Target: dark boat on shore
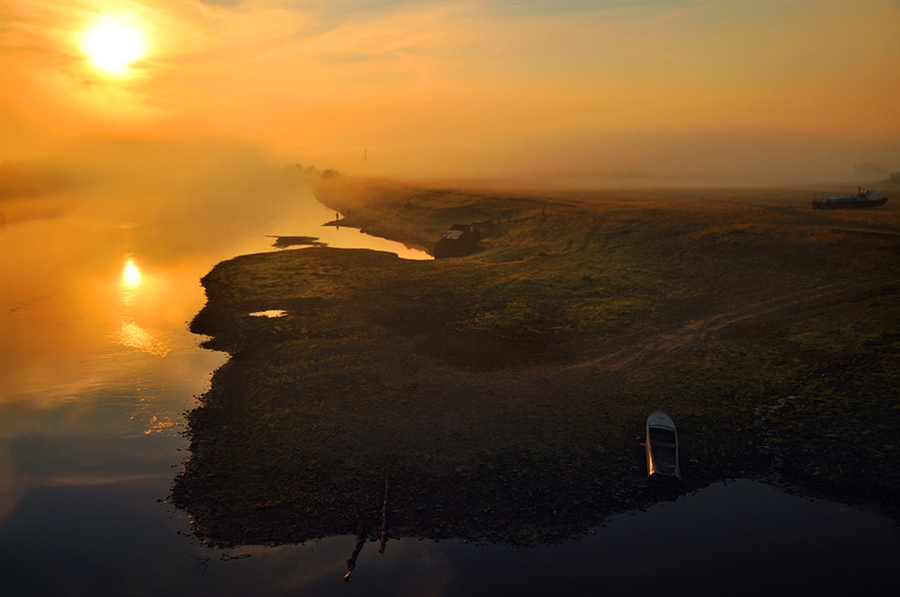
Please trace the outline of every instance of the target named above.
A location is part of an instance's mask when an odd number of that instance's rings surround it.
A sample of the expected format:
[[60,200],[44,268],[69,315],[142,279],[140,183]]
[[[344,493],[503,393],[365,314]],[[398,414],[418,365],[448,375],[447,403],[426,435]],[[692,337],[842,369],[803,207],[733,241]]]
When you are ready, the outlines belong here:
[[858,188],[858,192],[853,194],[841,197],[830,197],[812,201],[812,207],[815,209],[858,209],[884,205],[887,201],[887,197],[879,197],[878,193],[873,190]]
[[648,478],[672,481],[681,481],[681,475],[680,470],[677,432],[674,423],[670,417],[662,411],[655,411],[648,417],[646,425],[646,436],[645,440],[648,471]]
[[480,240],[480,235],[477,229],[470,225],[466,224],[455,224],[448,229],[437,242],[434,247],[434,256],[436,259],[441,258],[465,256],[474,252]]

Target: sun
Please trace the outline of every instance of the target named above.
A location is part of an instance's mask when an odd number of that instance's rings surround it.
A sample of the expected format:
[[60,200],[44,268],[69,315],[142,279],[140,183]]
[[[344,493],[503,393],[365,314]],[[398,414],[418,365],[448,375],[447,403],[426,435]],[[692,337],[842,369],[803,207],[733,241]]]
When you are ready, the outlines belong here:
[[141,27],[122,18],[102,17],[83,33],[81,40],[81,49],[87,57],[90,64],[108,76],[117,77],[122,77],[131,73],[131,64],[147,54],[148,46],[145,34]]

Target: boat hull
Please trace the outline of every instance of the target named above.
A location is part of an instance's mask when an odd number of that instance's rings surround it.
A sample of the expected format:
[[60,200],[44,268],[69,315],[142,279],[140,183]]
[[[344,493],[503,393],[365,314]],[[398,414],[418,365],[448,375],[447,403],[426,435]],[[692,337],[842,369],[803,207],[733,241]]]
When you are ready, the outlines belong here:
[[648,472],[648,478],[676,482],[681,480],[677,431],[671,418],[662,411],[656,411],[647,418],[645,443]]
[[857,192],[846,196],[838,197],[831,197],[812,201],[812,207],[815,209],[862,209],[884,205],[887,201],[887,197],[880,197],[877,192],[871,189],[863,189],[860,187]]
[[876,200],[842,201],[830,201],[816,200],[812,202],[813,209],[862,209],[884,205],[887,201],[887,198],[883,197]]

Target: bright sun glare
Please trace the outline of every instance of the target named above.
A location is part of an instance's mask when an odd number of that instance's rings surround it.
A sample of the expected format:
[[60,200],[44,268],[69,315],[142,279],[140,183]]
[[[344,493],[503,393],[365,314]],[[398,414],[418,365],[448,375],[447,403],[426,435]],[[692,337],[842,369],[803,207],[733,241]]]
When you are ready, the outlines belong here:
[[122,279],[125,285],[129,288],[134,288],[142,283],[143,277],[140,271],[132,259],[128,259],[124,268],[122,275]]
[[122,76],[128,73],[133,62],[145,56],[147,52],[147,43],[143,30],[139,27],[124,20],[111,17],[103,17],[83,33],[81,40],[81,49],[87,55],[89,63],[104,73],[111,76]]

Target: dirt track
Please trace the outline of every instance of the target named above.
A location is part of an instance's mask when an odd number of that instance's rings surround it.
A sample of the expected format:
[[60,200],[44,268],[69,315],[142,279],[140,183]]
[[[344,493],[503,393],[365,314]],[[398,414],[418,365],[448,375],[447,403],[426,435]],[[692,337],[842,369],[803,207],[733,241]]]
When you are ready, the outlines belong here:
[[603,356],[578,363],[559,367],[562,371],[585,368],[596,368],[610,372],[638,366],[650,359],[666,354],[697,347],[708,349],[716,340],[715,335],[727,328],[740,323],[783,315],[799,307],[808,306],[824,299],[833,299],[853,289],[845,283],[835,282],[811,289],[770,298],[744,307],[740,309],[690,321],[674,330],[654,335],[633,345]]

